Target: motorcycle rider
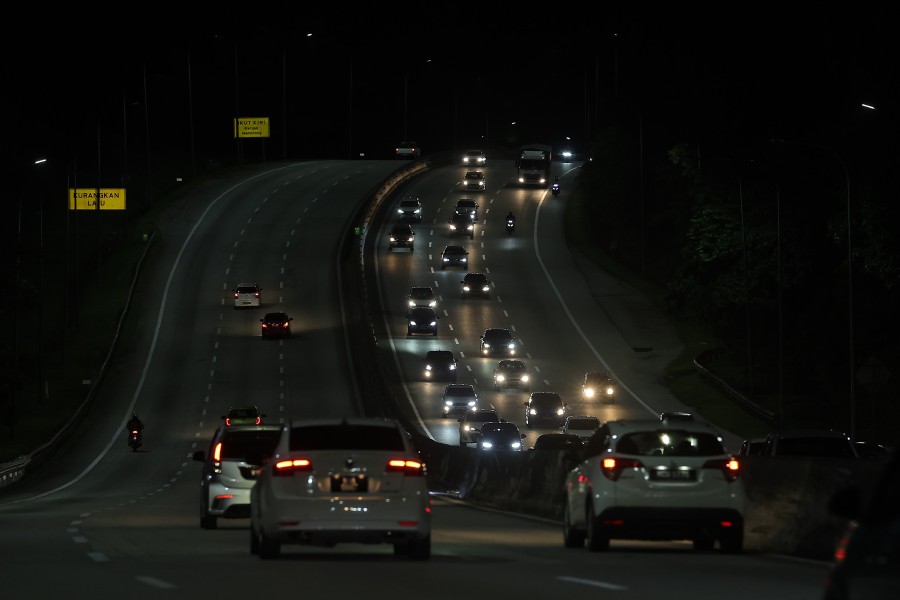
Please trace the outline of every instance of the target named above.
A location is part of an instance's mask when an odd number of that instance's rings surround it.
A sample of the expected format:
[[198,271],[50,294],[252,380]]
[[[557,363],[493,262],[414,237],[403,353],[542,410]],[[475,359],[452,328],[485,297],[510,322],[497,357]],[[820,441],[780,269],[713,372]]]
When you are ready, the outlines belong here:
[[507,224],[511,224],[514,225],[515,223],[516,218],[512,211],[509,211],[506,217]]
[[143,422],[139,419],[138,412],[134,411],[131,418],[126,425],[129,435],[132,431],[137,430],[141,436],[144,426]]

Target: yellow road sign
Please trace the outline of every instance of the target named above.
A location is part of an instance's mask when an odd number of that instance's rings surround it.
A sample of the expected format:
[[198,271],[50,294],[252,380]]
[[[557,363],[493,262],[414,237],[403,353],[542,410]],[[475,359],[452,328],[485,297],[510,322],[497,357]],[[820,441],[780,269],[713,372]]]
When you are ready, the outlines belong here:
[[69,210],[98,210],[97,202],[99,196],[99,210],[125,210],[126,206],[126,190],[123,188],[100,188],[99,190],[95,188],[69,188]]
[[234,137],[247,138],[266,138],[270,137],[269,128],[269,118],[265,117],[259,118],[240,118],[234,119]]

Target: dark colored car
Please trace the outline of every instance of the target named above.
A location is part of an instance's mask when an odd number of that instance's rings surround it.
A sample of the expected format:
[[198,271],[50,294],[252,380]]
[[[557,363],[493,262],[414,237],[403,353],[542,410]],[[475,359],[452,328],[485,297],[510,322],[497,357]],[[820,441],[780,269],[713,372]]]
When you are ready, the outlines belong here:
[[414,249],[414,245],[415,235],[411,226],[407,223],[396,223],[389,233],[389,250],[393,250],[396,248],[405,248]]
[[437,298],[433,289],[427,286],[415,286],[411,288],[407,298],[407,308],[424,307],[437,308]]
[[453,245],[448,245],[443,249],[441,256],[441,269],[443,270],[449,266],[460,266],[464,268],[468,266],[468,252],[463,246]]
[[473,296],[489,297],[490,293],[490,282],[484,273],[471,272],[466,274],[461,282],[461,297],[464,299]]
[[501,422],[486,422],[482,424],[477,443],[479,450],[488,451],[520,451],[524,450],[524,441],[525,435],[520,433],[519,429],[514,423],[503,421]]
[[408,327],[407,336],[411,336],[415,334],[428,334],[433,336],[437,336],[437,327],[438,317],[434,309],[427,307],[416,307],[409,310],[407,314]]
[[531,392],[529,400],[524,403],[525,409],[525,423],[527,427],[542,426],[559,428],[564,425],[568,406],[557,392]]
[[516,356],[518,349],[518,341],[508,329],[498,328],[489,328],[483,331],[480,341],[480,350],[483,355],[499,355]]
[[227,413],[221,417],[225,422],[226,426],[251,425],[258,425],[262,424],[262,418],[267,416],[261,412],[257,406],[253,405],[231,407]]
[[495,409],[487,408],[480,409],[476,408],[467,412],[463,417],[459,419],[459,446],[466,446],[471,443],[477,443],[480,433],[482,425],[486,422],[499,422],[500,419]]
[[582,387],[582,395],[585,400],[599,399],[603,402],[615,402],[618,388],[617,384],[609,374],[604,372],[589,372],[584,375]]
[[468,236],[470,239],[474,239],[475,225],[465,213],[455,213],[451,218],[449,222],[449,234],[452,236]]
[[510,388],[519,388],[527,391],[530,387],[530,376],[527,367],[523,361],[515,359],[501,359],[493,372],[493,387],[495,391]]
[[842,489],[832,496],[829,507],[831,513],[849,520],[844,533],[838,541],[834,554],[834,559],[826,578],[824,600],[849,600],[861,598],[868,600],[895,600],[900,597],[900,576],[897,571],[900,564],[900,451],[896,450],[887,459],[872,489],[864,490],[858,486]]
[[458,214],[467,215],[472,222],[477,222],[479,219],[479,204],[473,199],[459,199],[454,209],[454,214]]
[[268,312],[260,319],[261,325],[261,334],[263,338],[279,337],[280,338],[290,338],[292,334],[291,329],[291,322],[293,318],[283,312]]
[[539,436],[536,440],[533,450],[538,451],[550,450],[555,451],[568,451],[579,454],[583,453],[586,443],[585,438],[574,434],[564,433],[546,433]]
[[828,429],[799,429],[774,432],[767,435],[764,454],[768,456],[807,457],[847,459],[857,458],[857,453],[853,443],[848,435],[842,432]]
[[426,353],[424,361],[424,375],[425,379],[434,381],[441,380],[446,380],[455,382],[457,379],[457,360],[452,352],[448,350],[434,350]]

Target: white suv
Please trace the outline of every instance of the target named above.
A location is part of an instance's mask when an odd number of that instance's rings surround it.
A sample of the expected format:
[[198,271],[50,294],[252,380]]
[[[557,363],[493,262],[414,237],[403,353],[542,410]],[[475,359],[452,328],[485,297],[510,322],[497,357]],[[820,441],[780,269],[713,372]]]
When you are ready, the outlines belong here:
[[591,552],[607,550],[611,539],[669,540],[691,539],[697,550],[712,550],[717,542],[723,552],[740,553],[743,548],[746,493],[741,474],[741,464],[725,448],[722,436],[709,425],[697,422],[662,423],[658,419],[606,421],[588,441],[583,461],[567,474],[564,487],[564,546],[570,548],[583,547],[586,541]]

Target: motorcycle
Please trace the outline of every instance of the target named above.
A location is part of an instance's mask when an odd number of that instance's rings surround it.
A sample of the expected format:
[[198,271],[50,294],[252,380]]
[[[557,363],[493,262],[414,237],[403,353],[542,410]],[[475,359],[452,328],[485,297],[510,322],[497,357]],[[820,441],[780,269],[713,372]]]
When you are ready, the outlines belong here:
[[513,219],[507,219],[506,224],[506,230],[507,234],[511,234],[514,231],[515,227],[515,220]]
[[142,432],[137,429],[132,429],[130,431],[128,444],[135,453],[142,444]]
[[560,186],[558,183],[554,183],[551,188],[551,192],[553,197],[555,197],[559,195],[560,191]]

